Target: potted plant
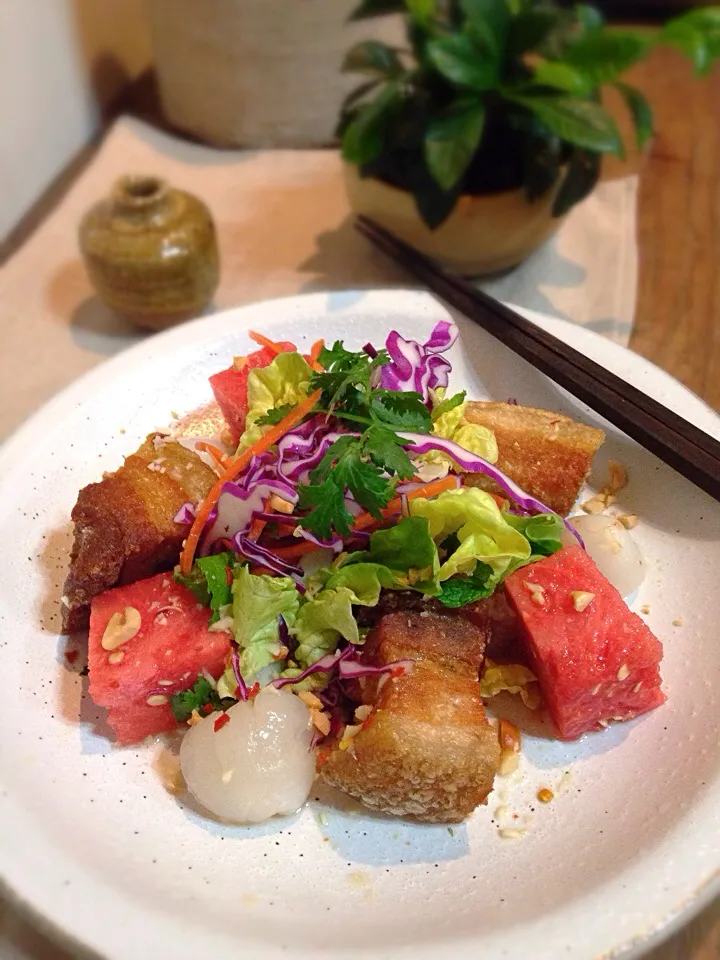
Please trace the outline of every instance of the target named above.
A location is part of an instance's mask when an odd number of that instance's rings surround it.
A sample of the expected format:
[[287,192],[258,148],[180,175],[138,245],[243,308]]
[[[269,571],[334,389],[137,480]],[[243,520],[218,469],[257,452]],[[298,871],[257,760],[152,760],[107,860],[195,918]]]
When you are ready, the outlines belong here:
[[595,187],[603,153],[623,155],[623,144],[614,119],[601,103],[602,88],[612,84],[620,93],[632,118],[638,144],[641,148],[652,134],[652,109],[641,92],[621,81],[623,73],[659,43],[674,46],[690,57],[698,74],[706,73],[720,53],[720,7],[698,8],[673,19],[658,30],[617,29],[606,26],[601,12],[589,5],[561,6],[553,0],[364,0],[352,15],[355,20],[401,11],[405,18],[408,49],[399,49],[374,41],[359,42],[347,54],[343,70],[365,74],[365,81],[345,99],[338,128],[352,209],[375,219],[403,239],[467,276],[514,267],[557,228],[563,216]]

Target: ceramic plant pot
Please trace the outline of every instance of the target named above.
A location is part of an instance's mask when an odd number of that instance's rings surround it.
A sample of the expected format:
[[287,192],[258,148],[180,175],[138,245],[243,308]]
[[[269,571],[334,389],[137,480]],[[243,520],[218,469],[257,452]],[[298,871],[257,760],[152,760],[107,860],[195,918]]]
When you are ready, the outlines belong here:
[[522,189],[480,196],[462,196],[447,220],[433,231],[420,219],[412,194],[371,177],[361,178],[355,165],[345,164],[345,182],[350,204],[354,212],[369,217],[415,248],[439,261],[443,265],[465,277],[482,276],[511,268],[525,259],[560,226],[563,218],[553,217],[551,212],[556,190],[550,190],[531,204],[527,202]]
[[79,237],[82,254],[91,280],[99,297],[109,308],[140,326],[159,329],[199,315],[212,298],[219,280],[219,260],[214,223],[205,204],[191,194],[172,188],[162,180],[149,176],[124,176],[117,182],[109,198],[99,202],[88,211],[80,224]]

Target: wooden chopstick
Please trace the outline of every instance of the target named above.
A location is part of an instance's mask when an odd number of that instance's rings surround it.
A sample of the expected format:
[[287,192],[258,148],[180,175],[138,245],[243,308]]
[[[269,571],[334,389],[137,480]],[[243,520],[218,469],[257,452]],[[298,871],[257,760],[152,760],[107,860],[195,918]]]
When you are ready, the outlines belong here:
[[713,497],[720,501],[720,443],[710,436],[622,379],[461,278],[444,269],[369,219],[360,216],[356,227],[375,245],[446,301],[564,388]]

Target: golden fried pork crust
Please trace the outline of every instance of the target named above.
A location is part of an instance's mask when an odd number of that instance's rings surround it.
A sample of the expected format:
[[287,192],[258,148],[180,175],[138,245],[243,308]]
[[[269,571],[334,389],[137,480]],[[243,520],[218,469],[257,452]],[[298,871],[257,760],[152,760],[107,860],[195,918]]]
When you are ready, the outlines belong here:
[[177,560],[187,528],[172,521],[183,502],[202,500],[218,476],[192,451],[171,440],[156,446],[155,435],[150,435],[136,453],[129,456],[119,470],[82,489],[71,515],[75,528],[70,570],[64,586],[63,609],[63,629],[68,632],[85,628],[88,624],[90,600],[114,585],[132,582],[173,566]]
[[376,665],[404,658],[415,658],[414,670],[406,676],[385,679],[365,678],[357,683],[359,698],[374,708],[367,723],[344,751],[336,744],[321,767],[321,776],[329,783],[360,799],[366,806],[393,815],[411,817],[423,822],[449,823],[462,821],[480,804],[486,802],[499,761],[498,735],[487,720],[479,693],[478,675],[487,638],[483,630],[464,619],[433,614],[396,612],[384,616],[366,642],[363,656]]
[[[590,469],[592,460],[604,439],[604,431],[577,422],[561,414],[540,409],[499,402],[468,402],[464,416],[471,422],[487,427],[493,431],[497,440],[499,455],[497,466],[529,494],[540,500],[562,517],[570,512]],[[503,492],[484,475],[474,474],[466,477],[466,483],[496,492]]]

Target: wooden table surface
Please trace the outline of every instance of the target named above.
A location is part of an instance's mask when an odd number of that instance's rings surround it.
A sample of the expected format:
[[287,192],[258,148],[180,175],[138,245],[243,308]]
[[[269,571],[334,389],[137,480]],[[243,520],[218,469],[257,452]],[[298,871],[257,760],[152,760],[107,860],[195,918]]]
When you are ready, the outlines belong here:
[[[653,102],[656,116],[656,137],[641,157],[632,150],[625,161],[610,160],[604,168],[604,178],[636,171],[641,173],[638,218],[640,273],[636,322],[630,346],[680,380],[720,411],[720,69],[701,81],[694,80],[690,66],[674,51],[658,51],[627,78],[638,85]],[[720,899],[665,943],[648,954],[646,960],[720,960]],[[610,98],[611,106],[623,128],[629,128],[620,103]],[[33,227],[48,208],[33,212],[25,228]],[[40,951],[41,956],[64,957],[46,944]],[[21,240],[24,229],[14,239]]]
[[[659,50],[637,67],[626,78],[639,87],[654,104],[656,136],[642,157],[632,151],[625,162],[612,161],[607,164],[603,176],[613,177],[637,170],[641,176],[638,213],[639,285],[635,325],[629,346],[674,376],[720,411],[720,67],[702,81],[694,78],[688,62],[672,50]],[[670,940],[647,955],[646,960],[718,960],[720,956],[720,898]],[[619,102],[610,97],[609,102],[623,128],[628,129]]]

